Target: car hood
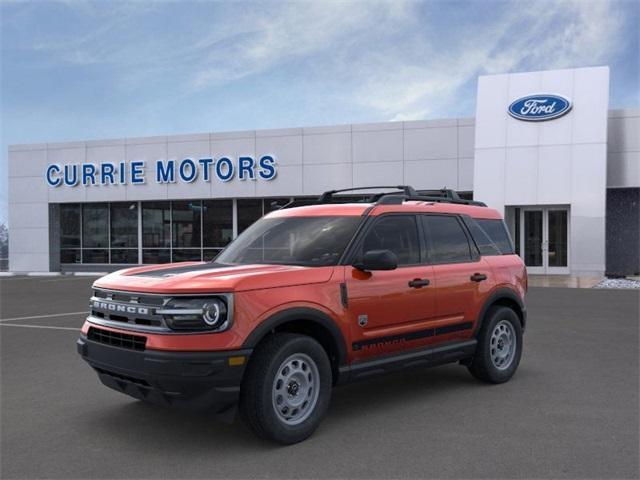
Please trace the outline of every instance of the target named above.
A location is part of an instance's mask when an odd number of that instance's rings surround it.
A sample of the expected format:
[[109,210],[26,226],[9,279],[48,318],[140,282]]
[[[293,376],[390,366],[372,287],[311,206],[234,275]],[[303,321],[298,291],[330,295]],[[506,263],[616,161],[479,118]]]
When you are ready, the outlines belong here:
[[99,279],[93,286],[100,288],[150,293],[167,293],[171,294],[229,292],[283,287],[327,282],[331,277],[334,267],[307,267],[299,266],[254,264],[250,265],[228,265],[205,262],[187,262],[179,263],[138,267],[117,271]]

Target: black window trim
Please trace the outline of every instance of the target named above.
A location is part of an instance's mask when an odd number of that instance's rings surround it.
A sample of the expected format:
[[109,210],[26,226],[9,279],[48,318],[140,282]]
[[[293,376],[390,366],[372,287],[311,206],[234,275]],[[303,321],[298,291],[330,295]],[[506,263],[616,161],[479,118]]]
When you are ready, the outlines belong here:
[[464,218],[469,216],[464,214],[438,213],[425,212],[423,213],[419,213],[420,216],[441,216],[452,217],[456,219],[461,227],[462,230],[467,239],[470,255],[470,259],[466,261],[448,261],[436,262],[432,261],[432,253],[429,240],[427,242],[428,234],[422,221],[418,222],[422,232],[421,236],[426,248],[426,257],[427,263],[424,264],[433,266],[440,265],[459,264],[478,263],[481,259],[481,254],[469,230]]
[[338,265],[352,265],[356,260],[356,256],[361,247],[366,236],[376,223],[382,219],[391,216],[408,216],[413,217],[419,244],[419,262],[410,264],[399,264],[397,269],[420,266],[425,266],[424,249],[424,239],[421,233],[421,227],[415,212],[386,212],[379,215],[371,216],[367,216],[365,222],[363,222],[362,227],[355,232],[354,241],[348,246],[348,250],[342,262],[338,262]]

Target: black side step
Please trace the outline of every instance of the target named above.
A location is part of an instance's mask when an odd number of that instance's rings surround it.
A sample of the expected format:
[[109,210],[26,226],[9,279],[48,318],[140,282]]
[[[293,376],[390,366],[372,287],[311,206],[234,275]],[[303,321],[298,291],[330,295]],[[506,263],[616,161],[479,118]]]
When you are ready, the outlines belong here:
[[435,366],[458,361],[472,356],[476,351],[477,339],[471,339],[463,341],[396,354],[386,356],[354,363],[348,366],[340,367],[338,384],[342,384],[364,379],[374,376],[419,366]]

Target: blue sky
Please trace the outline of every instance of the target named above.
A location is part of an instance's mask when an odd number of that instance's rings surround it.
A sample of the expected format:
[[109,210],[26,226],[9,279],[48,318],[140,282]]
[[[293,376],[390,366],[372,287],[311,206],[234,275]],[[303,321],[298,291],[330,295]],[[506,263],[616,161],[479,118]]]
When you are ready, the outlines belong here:
[[0,221],[6,221],[7,183],[7,148],[10,144],[328,124],[474,116],[476,79],[481,74],[599,65],[611,66],[611,108],[639,106],[640,3],[634,1],[491,2],[487,1],[406,2],[393,1],[255,3],[235,2],[23,2],[1,1],[0,6],[2,35],[0,197]]

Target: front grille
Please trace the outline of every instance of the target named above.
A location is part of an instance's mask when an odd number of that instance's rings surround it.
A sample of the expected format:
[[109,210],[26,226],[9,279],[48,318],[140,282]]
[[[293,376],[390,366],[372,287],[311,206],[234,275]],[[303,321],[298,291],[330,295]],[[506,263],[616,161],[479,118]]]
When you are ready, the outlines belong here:
[[146,337],[143,336],[126,334],[101,329],[93,327],[90,327],[88,333],[88,339],[100,343],[107,345],[134,350],[143,351],[146,347]]
[[96,288],[94,291],[95,298],[108,299],[119,302],[140,304],[158,306],[158,307],[162,306],[164,302],[164,298],[159,296],[140,293],[125,292],[104,290]]
[[169,297],[128,292],[122,292],[98,289],[94,289],[94,294],[90,301],[90,313],[92,317],[122,324],[126,328],[134,328],[140,326],[146,329],[168,331],[163,316],[155,313],[160,308],[168,301]]

